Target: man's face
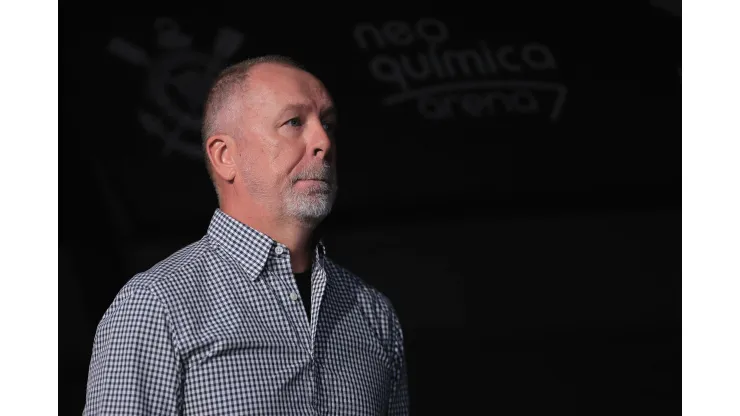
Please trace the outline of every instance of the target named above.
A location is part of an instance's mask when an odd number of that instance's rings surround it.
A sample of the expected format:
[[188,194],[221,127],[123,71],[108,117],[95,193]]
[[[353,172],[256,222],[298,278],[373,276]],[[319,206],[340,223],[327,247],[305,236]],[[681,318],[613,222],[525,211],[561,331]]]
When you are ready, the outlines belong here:
[[238,143],[239,174],[242,182],[250,196],[279,216],[308,223],[316,223],[328,215],[336,198],[337,184],[333,131],[336,123],[336,116],[332,100],[321,82],[308,73],[297,69],[275,64],[262,64],[253,68],[248,79],[248,91],[243,100],[243,108],[239,126],[241,133]]

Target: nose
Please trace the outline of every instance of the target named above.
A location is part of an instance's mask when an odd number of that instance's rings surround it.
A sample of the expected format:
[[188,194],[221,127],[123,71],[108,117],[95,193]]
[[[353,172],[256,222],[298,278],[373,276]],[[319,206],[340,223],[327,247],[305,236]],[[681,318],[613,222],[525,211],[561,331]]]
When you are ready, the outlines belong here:
[[325,129],[321,123],[319,123],[317,128],[313,129],[309,142],[309,146],[312,156],[321,158],[329,161],[333,152],[333,146],[331,134]]

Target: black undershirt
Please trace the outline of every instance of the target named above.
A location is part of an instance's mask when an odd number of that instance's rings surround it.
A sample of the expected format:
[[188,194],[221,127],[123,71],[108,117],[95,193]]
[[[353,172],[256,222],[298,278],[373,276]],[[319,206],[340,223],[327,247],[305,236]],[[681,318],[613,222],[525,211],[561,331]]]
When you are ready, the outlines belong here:
[[300,296],[304,304],[306,312],[310,322],[311,310],[311,276],[312,268],[309,266],[304,272],[294,273],[294,276],[299,290]]

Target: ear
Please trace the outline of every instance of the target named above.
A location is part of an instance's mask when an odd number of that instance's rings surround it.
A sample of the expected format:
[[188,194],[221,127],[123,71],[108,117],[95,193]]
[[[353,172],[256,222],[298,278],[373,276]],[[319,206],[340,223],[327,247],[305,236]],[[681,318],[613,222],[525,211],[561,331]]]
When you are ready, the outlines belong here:
[[214,175],[219,177],[225,181],[229,182],[233,181],[237,173],[237,151],[235,139],[228,135],[215,135],[208,138],[206,144],[206,152],[211,164]]

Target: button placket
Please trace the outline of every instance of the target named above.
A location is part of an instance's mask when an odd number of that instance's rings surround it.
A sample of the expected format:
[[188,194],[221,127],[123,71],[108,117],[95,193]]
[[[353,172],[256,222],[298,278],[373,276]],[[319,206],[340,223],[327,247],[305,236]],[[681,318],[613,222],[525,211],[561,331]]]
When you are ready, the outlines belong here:
[[305,309],[301,303],[297,285],[292,275],[292,268],[288,259],[286,259],[287,253],[286,249],[279,245],[274,248],[275,257],[274,270],[276,279],[273,280],[277,295],[281,297],[281,302],[286,306],[286,311],[290,316],[294,329],[303,341],[310,352],[311,349],[311,329],[304,323],[306,320],[306,313]]

